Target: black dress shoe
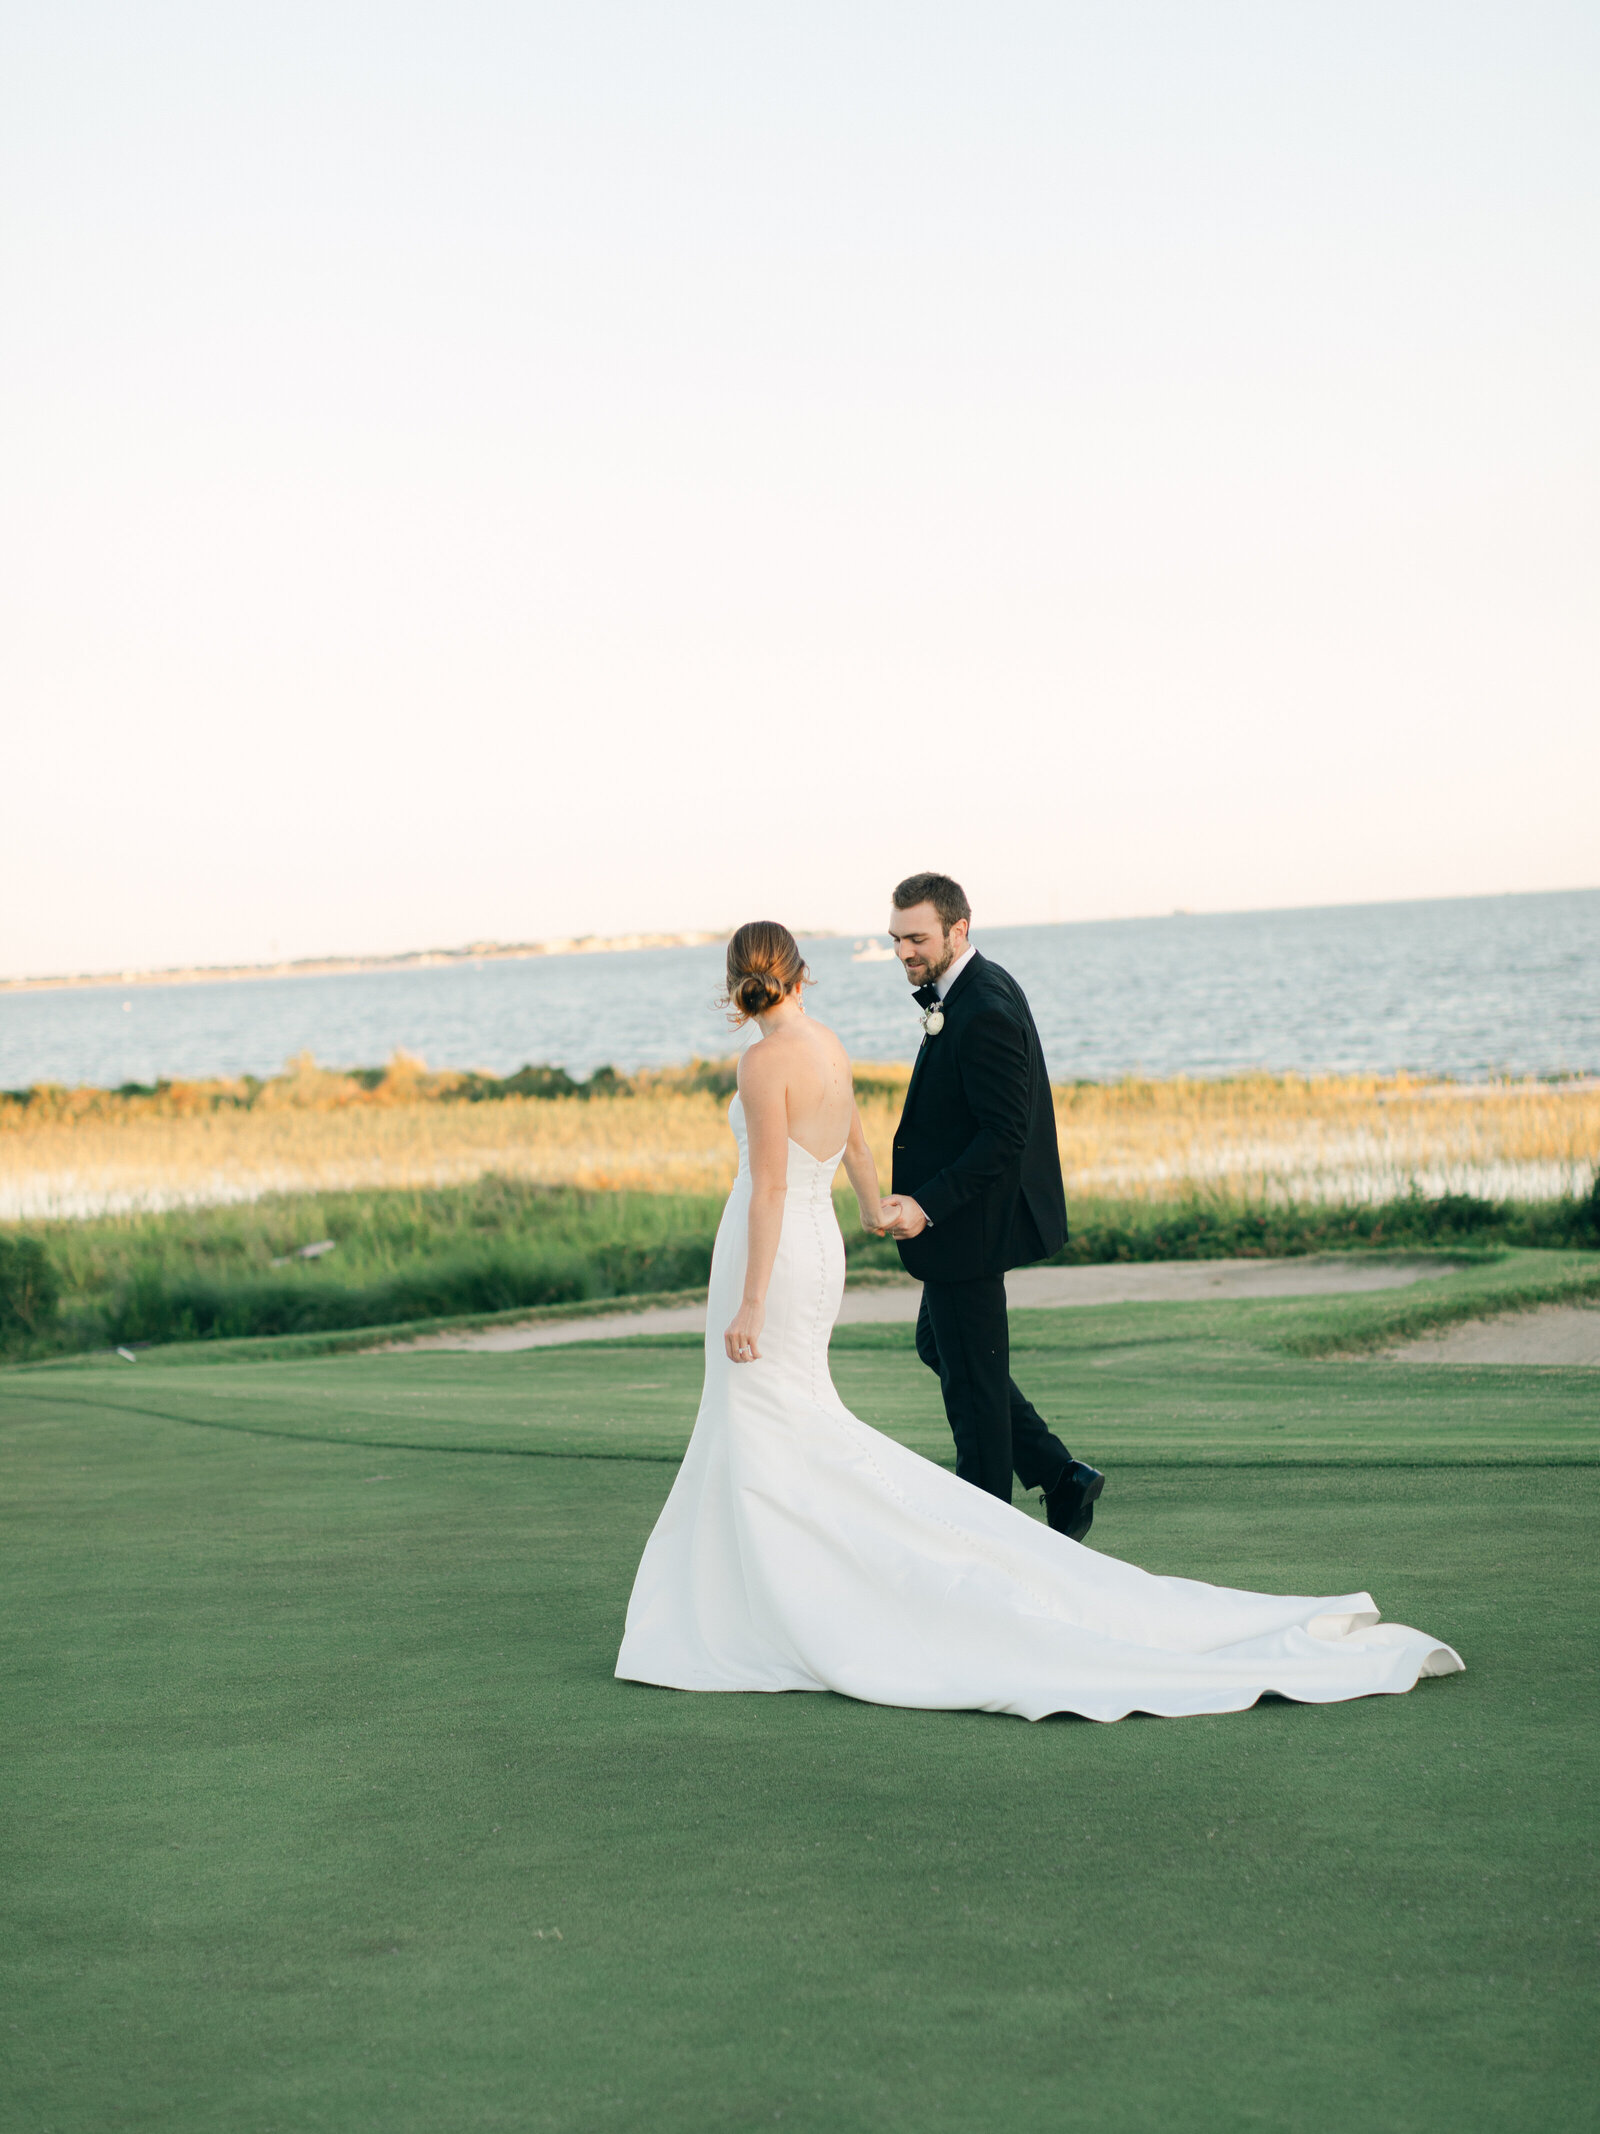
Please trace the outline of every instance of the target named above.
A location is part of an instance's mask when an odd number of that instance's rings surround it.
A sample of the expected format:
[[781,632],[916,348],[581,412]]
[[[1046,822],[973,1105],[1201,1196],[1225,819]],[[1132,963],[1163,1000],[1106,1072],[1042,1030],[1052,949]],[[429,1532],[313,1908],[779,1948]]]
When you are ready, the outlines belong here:
[[1082,1462],[1074,1461],[1062,1474],[1054,1488],[1044,1493],[1048,1524],[1052,1529],[1076,1541],[1082,1541],[1092,1526],[1094,1504],[1103,1490],[1105,1479],[1104,1474]]

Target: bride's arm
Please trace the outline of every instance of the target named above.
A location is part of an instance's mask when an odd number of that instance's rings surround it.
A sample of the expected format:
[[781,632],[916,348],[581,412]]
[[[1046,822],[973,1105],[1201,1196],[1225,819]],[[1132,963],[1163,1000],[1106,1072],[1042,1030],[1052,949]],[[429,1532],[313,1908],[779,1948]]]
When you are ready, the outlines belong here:
[[880,1202],[880,1186],[874,1158],[866,1141],[858,1107],[853,1107],[851,1125],[843,1160],[846,1171],[857,1198],[862,1226],[868,1230],[881,1234],[884,1224]]
[[780,1241],[787,1185],[788,1135],[786,1080],[778,1050],[763,1043],[749,1047],[740,1060],[738,1079],[748,1135],[751,1176],[746,1274],[741,1308],[723,1335],[729,1359],[741,1363],[760,1359],[759,1339],[764,1321],[765,1300]]

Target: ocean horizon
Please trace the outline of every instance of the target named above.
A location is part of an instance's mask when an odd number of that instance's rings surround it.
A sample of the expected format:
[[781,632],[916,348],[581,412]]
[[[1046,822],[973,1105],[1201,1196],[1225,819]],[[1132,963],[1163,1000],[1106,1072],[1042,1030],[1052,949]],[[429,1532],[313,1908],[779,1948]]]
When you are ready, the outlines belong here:
[[[1600,1072],[1600,889],[975,929],[974,943],[1017,976],[1032,1004],[1053,1079],[1108,1080],[1131,1074],[1216,1076],[1251,1071],[1420,1074],[1466,1081]],[[580,1079],[604,1064],[625,1072],[728,1054],[739,1042],[716,1003],[723,968],[720,942],[687,946],[474,959],[318,973],[75,985],[0,992],[0,1088],[46,1083],[95,1086],[275,1073],[304,1051],[330,1067],[376,1066],[403,1049],[434,1065],[506,1074],[529,1062],[559,1066]],[[865,937],[802,936],[816,982],[808,1008],[835,1027],[857,1060],[909,1060],[920,1032],[908,985],[893,960],[859,955]]]

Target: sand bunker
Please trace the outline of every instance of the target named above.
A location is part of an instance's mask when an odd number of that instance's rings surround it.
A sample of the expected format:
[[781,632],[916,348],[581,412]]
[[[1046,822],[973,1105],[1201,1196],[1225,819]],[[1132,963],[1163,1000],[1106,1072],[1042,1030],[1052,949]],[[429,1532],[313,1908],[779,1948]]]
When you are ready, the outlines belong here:
[[1600,1367],[1600,1305],[1552,1305],[1521,1313],[1459,1325],[1412,1341],[1389,1353],[1394,1360],[1435,1364]]
[[[1456,1271],[1458,1261],[1428,1258],[1388,1261],[1343,1255],[1324,1255],[1285,1259],[1244,1259],[1026,1268],[1007,1277],[1008,1299],[1014,1308],[1074,1308],[1135,1301],[1204,1301],[1213,1299],[1329,1295],[1393,1289]],[[428,1336],[392,1347],[504,1351],[669,1332],[704,1332],[705,1306],[684,1305]],[[920,1305],[920,1286],[908,1280],[846,1290],[839,1323],[914,1322]]]

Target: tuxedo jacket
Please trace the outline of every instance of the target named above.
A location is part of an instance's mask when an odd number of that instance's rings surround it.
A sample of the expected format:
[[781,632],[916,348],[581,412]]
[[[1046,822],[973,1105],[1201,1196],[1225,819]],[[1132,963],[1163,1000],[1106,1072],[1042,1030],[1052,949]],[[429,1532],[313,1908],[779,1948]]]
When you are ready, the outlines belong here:
[[894,1140],[892,1190],[912,1196],[929,1216],[929,1228],[898,1246],[905,1269],[921,1281],[961,1281],[992,1275],[1055,1253],[1067,1239],[1067,1218],[1052,1099],[1042,1049],[1026,997],[1009,974],[977,952],[948,991],[941,1031],[923,1038]]

